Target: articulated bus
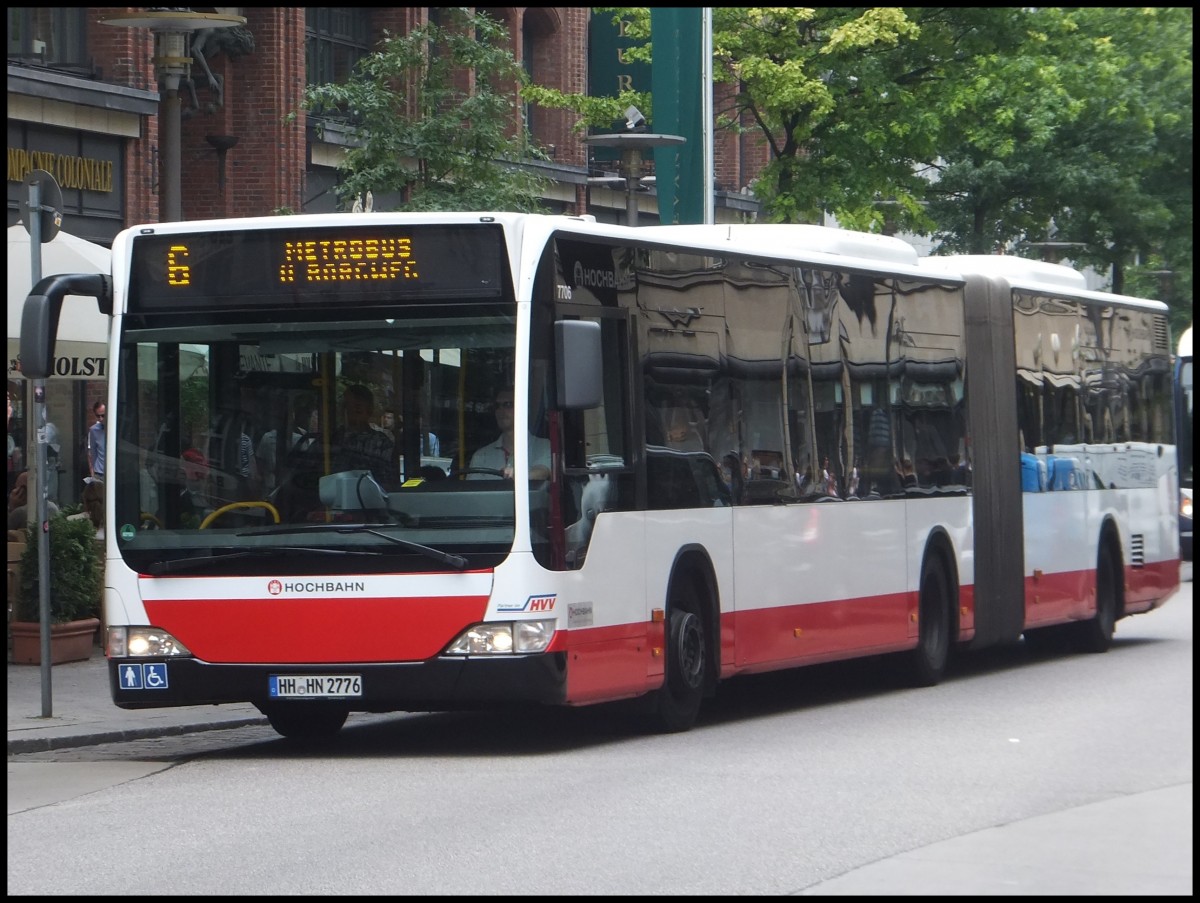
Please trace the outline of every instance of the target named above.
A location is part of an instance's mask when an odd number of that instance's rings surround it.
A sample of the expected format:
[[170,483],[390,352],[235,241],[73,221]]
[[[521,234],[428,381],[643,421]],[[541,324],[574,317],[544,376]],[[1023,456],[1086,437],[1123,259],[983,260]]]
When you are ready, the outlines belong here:
[[1193,390],[1192,326],[1187,326],[1179,340],[1174,368],[1175,382],[1175,398],[1180,485],[1180,511],[1179,515],[1181,559],[1192,562],[1193,502]]
[[909,685],[937,684],[956,651],[1021,640],[1105,652],[1119,619],[1159,607],[1179,585],[1178,487],[1166,308],[1162,303],[1089,291],[1073,269],[1007,257],[922,258],[900,239],[811,226],[613,226],[567,215],[374,213],[157,224],[126,229],[114,243],[112,276],[48,276],[25,301],[21,363],[27,376],[47,375],[64,296],[91,295],[112,315],[104,614],[112,700],[123,709],[252,702],[285,737],[335,734],[350,713],[627,701],[631,714],[654,730],[686,731],[720,682],[741,675],[886,653]]

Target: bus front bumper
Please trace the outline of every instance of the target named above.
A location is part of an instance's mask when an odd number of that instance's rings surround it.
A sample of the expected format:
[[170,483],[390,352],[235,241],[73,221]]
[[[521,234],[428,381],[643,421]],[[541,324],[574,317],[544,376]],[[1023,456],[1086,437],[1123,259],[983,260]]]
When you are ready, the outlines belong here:
[[566,655],[560,652],[534,655],[493,657],[469,656],[444,656],[417,663],[359,663],[308,665],[214,664],[191,658],[109,658],[108,663],[110,689],[114,703],[123,709],[137,709],[232,703],[270,704],[288,701],[271,697],[272,677],[360,676],[360,695],[319,698],[347,705],[351,711],[435,711],[478,708],[505,703],[562,704],[566,698]]

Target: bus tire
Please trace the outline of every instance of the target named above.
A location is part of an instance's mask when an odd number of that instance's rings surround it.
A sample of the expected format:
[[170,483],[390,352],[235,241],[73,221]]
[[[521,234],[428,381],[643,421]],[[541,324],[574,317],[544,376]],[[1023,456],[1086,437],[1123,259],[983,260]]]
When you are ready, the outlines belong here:
[[948,665],[952,641],[951,588],[945,569],[937,555],[929,554],[923,566],[920,585],[917,646],[908,654],[907,673],[910,685],[916,687],[934,686],[942,680]]
[[311,741],[329,738],[337,734],[344,724],[348,716],[348,708],[321,702],[294,702],[258,706],[276,732],[288,739],[303,741]]
[[1079,651],[1090,653],[1104,653],[1111,647],[1120,604],[1120,570],[1118,556],[1114,553],[1111,540],[1102,543],[1098,556],[1096,576],[1096,611],[1092,619],[1072,625],[1075,645]]
[[695,609],[696,599],[676,589],[672,596],[669,610],[665,654],[665,677],[663,686],[655,692],[651,714],[652,726],[657,732],[670,733],[687,731],[694,725],[704,696],[709,660],[703,617]]

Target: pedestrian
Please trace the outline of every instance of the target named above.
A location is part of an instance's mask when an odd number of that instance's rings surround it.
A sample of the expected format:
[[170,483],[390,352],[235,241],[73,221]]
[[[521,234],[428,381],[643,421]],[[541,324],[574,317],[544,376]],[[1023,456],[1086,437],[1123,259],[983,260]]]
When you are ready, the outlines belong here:
[[7,393],[8,414],[7,419],[7,484],[9,493],[14,488],[16,477],[22,470],[22,452],[21,443],[13,425],[13,401],[12,392],[10,388]]
[[102,482],[105,476],[106,456],[106,435],[105,431],[106,411],[106,404],[102,401],[96,401],[93,406],[93,413],[96,419],[88,431],[87,444],[89,469],[91,478]]
[[55,424],[47,419],[47,412],[43,406],[41,418],[45,432],[46,452],[46,464],[44,476],[47,494],[50,501],[57,503],[59,499],[59,468],[61,456],[61,442],[58,429]]
[[[9,493],[8,502],[8,530],[20,531],[25,529],[29,517],[28,478],[29,474],[27,470],[21,472],[16,479],[13,490]],[[47,517],[53,517],[59,510],[57,505],[51,501],[47,501]]]

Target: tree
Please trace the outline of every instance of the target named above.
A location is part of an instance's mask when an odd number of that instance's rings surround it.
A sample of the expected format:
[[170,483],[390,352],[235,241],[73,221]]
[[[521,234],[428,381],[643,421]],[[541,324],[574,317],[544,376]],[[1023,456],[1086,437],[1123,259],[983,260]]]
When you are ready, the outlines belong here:
[[351,144],[339,168],[343,177],[336,190],[341,204],[348,210],[354,198],[372,192],[378,205],[381,196],[394,193],[401,197],[400,210],[487,210],[538,211],[547,181],[520,163],[545,157],[533,150],[523,129],[514,134],[513,123],[523,122],[516,102],[527,75],[508,49],[505,27],[483,14],[475,14],[464,8],[443,8],[442,23],[428,22],[399,37],[386,33],[377,50],[361,59],[347,83],[308,86],[303,100],[304,110],[324,118],[317,128],[336,121],[347,133]]
[[1085,246],[1079,260],[1102,269],[1111,267],[1113,291],[1161,298],[1173,306],[1173,325],[1180,331],[1191,319],[1192,275],[1192,10],[1188,8],[1079,8],[1071,17],[1086,40],[1079,82],[1085,105],[1083,115],[1062,133],[1061,153],[1087,153],[1084,177],[1075,182],[1054,221],[1060,233]]
[[1110,273],[1112,291],[1160,298],[1172,306],[1175,328],[1191,319],[1192,193],[1191,167],[1192,105],[1192,11],[1184,8],[1038,8],[1021,12],[1026,36],[1014,54],[981,56],[946,93],[954,111],[938,141],[938,176],[929,191],[932,232],[946,250],[988,253],[1000,248],[1033,255],[1046,240],[1060,245],[1075,264]]
[[[942,251],[1037,255],[1046,239],[1069,245],[1073,262],[1112,273],[1112,290],[1161,297],[1172,305],[1175,329],[1191,318],[1192,194],[1191,170],[1192,12],[1189,8],[723,8],[713,8],[714,81],[734,86],[728,108],[717,111],[719,126],[759,135],[772,156],[752,186],[769,222],[816,222],[828,211],[845,227],[874,231],[891,230],[932,236]],[[606,125],[619,116],[627,97],[599,103],[539,89],[527,99],[583,112],[581,125]],[[626,53],[644,60],[653,53],[647,8],[610,8],[625,24],[625,34],[646,37],[645,47]],[[647,112],[654,98],[643,98],[635,104]]]

